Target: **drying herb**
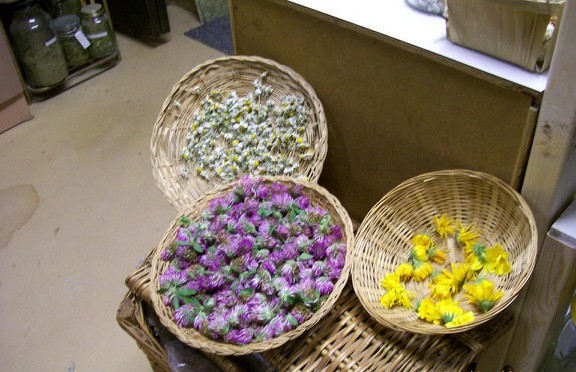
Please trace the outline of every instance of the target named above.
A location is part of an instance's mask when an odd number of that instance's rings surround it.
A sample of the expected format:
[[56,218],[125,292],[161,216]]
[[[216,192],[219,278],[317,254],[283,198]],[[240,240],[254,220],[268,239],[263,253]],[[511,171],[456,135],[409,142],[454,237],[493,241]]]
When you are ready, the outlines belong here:
[[46,43],[41,47],[32,48],[25,51],[22,59],[25,69],[27,80],[29,84],[35,87],[44,87],[54,85],[64,80],[68,73],[68,67],[60,44],[55,40]]
[[165,305],[174,307],[174,320],[180,326],[193,328],[211,339],[237,344],[244,344],[269,340],[291,330],[312,317],[332,292],[345,264],[346,250],[340,226],[333,223],[331,214],[319,206],[313,206],[300,185],[289,187],[279,183],[265,183],[260,180],[245,177],[236,183],[233,190],[226,195],[212,200],[197,222],[184,217],[173,242],[162,254],[162,259],[171,264],[160,276],[160,291]]
[[[471,322],[475,316],[473,311],[465,311],[453,298],[463,290],[468,303],[483,314],[491,309],[497,301],[503,297],[503,292],[497,289],[492,281],[486,276],[493,275],[500,276],[510,274],[511,266],[508,260],[508,254],[499,244],[489,247],[479,241],[480,233],[474,229],[472,225],[465,226],[446,215],[433,217],[434,230],[432,234],[427,232],[415,235],[410,239],[411,247],[407,262],[400,264],[393,273],[389,273],[379,283],[386,291],[380,298],[381,305],[385,307],[403,306],[408,309],[414,308],[421,319],[448,327],[455,327]],[[414,306],[412,302],[416,294],[404,286],[412,280],[419,282],[427,281],[430,294]],[[449,256],[449,267],[438,266],[443,264]]]
[[[217,178],[229,183],[243,175],[289,175],[297,178],[302,176],[297,172],[300,165],[312,159],[314,154],[312,144],[308,143],[306,133],[308,128],[317,124],[309,122],[309,111],[302,98],[291,95],[281,96],[278,103],[271,99],[273,88],[263,83],[267,73],[263,73],[253,84],[254,90],[241,97],[234,91],[224,93],[218,89],[211,90],[203,99],[201,108],[196,112],[190,121],[187,136],[187,143],[182,152],[182,158],[194,164],[196,174],[205,179]],[[181,175],[187,178],[189,166],[185,166]],[[200,95],[200,88],[196,87],[196,93]]]
[[70,67],[81,65],[89,61],[90,59],[90,55],[87,50],[82,47],[82,46],[74,36],[70,37],[60,37],[61,45],[67,62]]

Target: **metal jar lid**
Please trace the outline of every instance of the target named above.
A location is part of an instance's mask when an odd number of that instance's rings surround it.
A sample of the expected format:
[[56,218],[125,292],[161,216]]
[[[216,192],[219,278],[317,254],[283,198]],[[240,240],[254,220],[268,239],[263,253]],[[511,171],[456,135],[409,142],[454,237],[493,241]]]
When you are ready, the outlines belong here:
[[76,15],[70,14],[58,17],[53,21],[54,26],[57,32],[62,33],[67,33],[75,30],[80,27],[80,20]]
[[94,3],[92,4],[86,5],[81,8],[81,13],[83,16],[87,16],[91,17],[98,16],[102,14],[103,14],[103,9],[102,4],[98,3]]

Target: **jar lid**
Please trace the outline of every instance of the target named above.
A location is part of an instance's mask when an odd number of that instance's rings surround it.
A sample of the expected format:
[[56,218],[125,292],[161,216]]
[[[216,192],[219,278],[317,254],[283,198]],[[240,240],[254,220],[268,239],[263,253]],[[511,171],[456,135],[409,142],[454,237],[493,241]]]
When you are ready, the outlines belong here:
[[53,22],[55,29],[59,32],[66,32],[74,30],[78,28],[80,23],[79,19],[76,15],[71,14],[65,15],[55,18]]
[[19,10],[36,5],[38,5],[39,0],[24,0],[22,1],[21,1],[14,3],[13,4],[14,9]]
[[82,15],[87,16],[96,16],[102,14],[103,12],[102,4],[98,3],[91,3],[93,4],[89,4],[82,7],[81,10]]

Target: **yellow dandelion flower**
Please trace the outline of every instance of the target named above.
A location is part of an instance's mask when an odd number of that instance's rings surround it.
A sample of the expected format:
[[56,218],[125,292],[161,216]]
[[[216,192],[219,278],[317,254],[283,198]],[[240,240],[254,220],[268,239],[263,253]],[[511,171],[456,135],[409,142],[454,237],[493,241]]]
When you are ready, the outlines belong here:
[[452,286],[453,282],[450,280],[446,280],[446,278],[439,275],[439,279],[433,283],[435,284],[430,283],[429,285],[431,289],[430,293],[432,297],[437,300],[444,300],[450,298],[453,292],[453,288]]
[[446,258],[446,252],[436,247],[432,247],[428,252],[429,260],[439,264],[443,264],[445,262]]
[[487,249],[486,254],[486,260],[487,262],[484,266],[487,271],[494,274],[501,275],[505,275],[511,272],[511,266],[508,260],[508,253],[502,249],[502,247],[498,244],[493,247]]
[[411,298],[412,299],[416,293],[406,290],[403,286],[399,286],[391,290],[390,290],[380,297],[380,304],[385,307],[390,308],[399,305],[409,309],[412,308]]
[[387,290],[391,290],[397,287],[401,286],[400,279],[399,275],[392,273],[393,274],[388,274],[384,277],[386,278],[381,279],[380,284],[383,288]]
[[480,235],[472,229],[472,225],[464,226],[461,223],[459,229],[455,236],[455,238],[458,244],[467,246],[468,245],[472,245],[476,244],[477,240]]
[[453,234],[455,230],[454,221],[453,219],[444,214],[439,217],[438,216],[434,216],[434,221],[436,225],[436,231],[440,236],[444,238],[448,238],[448,236]]
[[426,262],[414,261],[414,266],[413,279],[420,282],[424,280],[430,276],[433,272],[434,270],[432,266],[429,262]]
[[466,284],[463,287],[467,294],[465,296],[469,302],[477,307],[484,312],[486,312],[492,308],[496,302],[504,296],[503,292],[495,289],[493,282],[487,279],[483,279],[477,282]]
[[429,257],[428,252],[428,247],[427,247],[423,245],[414,245],[411,250],[409,256],[411,259],[416,260],[423,262],[428,261]]
[[467,245],[465,249],[465,262],[469,265],[471,270],[478,271],[484,268],[484,266],[487,262],[487,258],[486,256],[487,252],[487,248],[484,244],[477,243],[471,246]]
[[424,298],[418,306],[417,313],[420,318],[432,323],[436,324],[440,324],[442,319],[440,312],[436,308],[436,304],[432,299],[428,298]]
[[460,314],[453,318],[453,320],[444,325],[448,328],[455,327],[469,323],[475,319],[474,313],[470,311],[468,311]]
[[451,266],[452,273],[454,281],[458,287],[460,286],[466,281],[470,279],[469,269],[470,267],[468,264],[464,263],[455,263],[457,264],[452,263]]
[[451,298],[444,300],[436,302],[436,308],[440,315],[443,323],[446,324],[453,322],[456,318],[458,316],[464,312],[457,301],[453,301]]
[[414,270],[413,266],[411,264],[407,263],[402,263],[404,264],[399,265],[395,271],[394,274],[398,275],[399,279],[402,281],[409,281],[412,277]]
[[414,245],[422,246],[427,249],[431,248],[433,245],[433,240],[426,234],[417,234],[409,241]]

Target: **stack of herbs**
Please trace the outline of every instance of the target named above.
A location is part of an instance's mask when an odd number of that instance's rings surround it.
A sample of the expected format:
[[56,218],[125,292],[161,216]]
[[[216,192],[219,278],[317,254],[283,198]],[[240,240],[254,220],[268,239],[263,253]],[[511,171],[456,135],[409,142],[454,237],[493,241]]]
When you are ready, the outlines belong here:
[[331,293],[344,268],[346,253],[341,227],[333,222],[331,214],[320,206],[312,204],[299,183],[289,187],[281,183],[266,183],[259,179],[244,177],[224,196],[212,200],[197,222],[183,217],[174,242],[162,254],[162,259],[171,263],[159,277],[160,291],[164,305],[174,307],[174,320],[180,327],[192,327],[210,339],[235,344],[245,344],[269,340],[294,329],[314,315]]

